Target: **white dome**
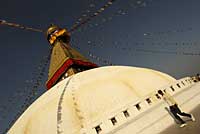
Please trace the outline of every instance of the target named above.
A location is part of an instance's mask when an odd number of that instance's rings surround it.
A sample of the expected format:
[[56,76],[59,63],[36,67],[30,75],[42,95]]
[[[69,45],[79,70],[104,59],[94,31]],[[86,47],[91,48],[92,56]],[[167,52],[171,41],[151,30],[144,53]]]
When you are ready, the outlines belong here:
[[22,115],[16,122],[9,131],[9,134],[53,134],[62,132],[69,134],[80,133],[81,130],[85,130],[89,127],[95,122],[115,111],[121,107],[121,106],[126,105],[131,102],[136,101],[140,98],[149,94],[154,91],[171,83],[177,81],[172,77],[163,73],[149,69],[132,67],[116,66],[110,66],[108,67],[102,67],[82,72],[62,81],[56,85],[44,94],[31,105]]

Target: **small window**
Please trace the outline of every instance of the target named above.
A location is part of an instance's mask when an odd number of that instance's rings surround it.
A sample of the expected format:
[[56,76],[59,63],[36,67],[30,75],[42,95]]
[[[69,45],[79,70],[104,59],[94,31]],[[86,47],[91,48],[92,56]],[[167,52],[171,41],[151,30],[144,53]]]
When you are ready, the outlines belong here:
[[181,88],[179,84],[175,84],[180,88]]
[[134,105],[136,106],[137,110],[141,110],[141,106],[138,104]]
[[176,90],[172,87],[174,86],[170,86],[170,89],[171,87],[172,91],[174,91]]
[[182,81],[181,83],[184,85],[186,84]]
[[126,109],[125,111],[123,111],[124,116],[127,118],[131,115],[129,113]]
[[97,133],[98,134],[103,130],[101,129],[100,125],[99,125],[95,127],[95,129]]
[[147,98],[146,101],[148,104],[152,104],[152,102],[150,98]]
[[161,99],[161,97],[157,94],[155,95],[157,99]]
[[116,125],[117,123],[117,121],[115,117],[114,117],[110,119],[113,125]]

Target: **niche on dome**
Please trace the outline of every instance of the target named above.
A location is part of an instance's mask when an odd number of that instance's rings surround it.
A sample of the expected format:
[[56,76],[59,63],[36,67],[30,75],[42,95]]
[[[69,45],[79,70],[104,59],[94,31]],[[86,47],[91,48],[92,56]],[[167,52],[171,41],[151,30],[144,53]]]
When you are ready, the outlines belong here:
[[178,83],[177,85],[176,83],[177,87],[181,88],[181,87]]
[[180,82],[184,85],[186,84],[182,81]]
[[123,113],[126,118],[130,117],[130,115],[128,111],[126,110],[124,111],[123,112]]
[[139,112],[141,109],[141,107],[139,103],[135,105],[135,106]]
[[171,90],[174,91],[176,90],[172,87],[174,86],[170,86]]
[[101,125],[99,125],[95,127],[96,133],[99,134],[102,130],[100,126]]
[[117,121],[115,117],[114,117],[110,119],[113,125],[116,125],[117,123]]
[[161,99],[161,97],[157,94],[155,94],[155,95],[157,99]]
[[152,102],[151,98],[147,98],[146,101],[150,106],[152,103]]

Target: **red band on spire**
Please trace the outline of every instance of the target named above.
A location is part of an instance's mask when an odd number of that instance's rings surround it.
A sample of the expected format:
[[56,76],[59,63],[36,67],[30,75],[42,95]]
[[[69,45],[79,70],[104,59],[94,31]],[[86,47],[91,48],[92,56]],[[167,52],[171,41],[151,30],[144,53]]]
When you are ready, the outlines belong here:
[[86,62],[81,60],[67,59],[69,60],[66,60],[64,64],[56,71],[49,81],[47,81],[46,85],[47,89],[50,89],[60,77],[63,73],[64,74],[67,69],[72,65],[79,65],[93,68],[97,67],[97,65],[90,62]]

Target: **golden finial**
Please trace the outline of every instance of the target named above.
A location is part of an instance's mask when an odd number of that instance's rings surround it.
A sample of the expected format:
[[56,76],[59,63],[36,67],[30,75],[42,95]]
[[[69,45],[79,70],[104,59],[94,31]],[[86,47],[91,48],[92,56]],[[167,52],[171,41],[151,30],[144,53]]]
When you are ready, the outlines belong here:
[[51,24],[46,33],[47,39],[51,45],[55,45],[54,44],[57,39],[59,39],[66,43],[69,43],[70,39],[70,33],[65,29],[60,28],[57,26],[53,24]]

